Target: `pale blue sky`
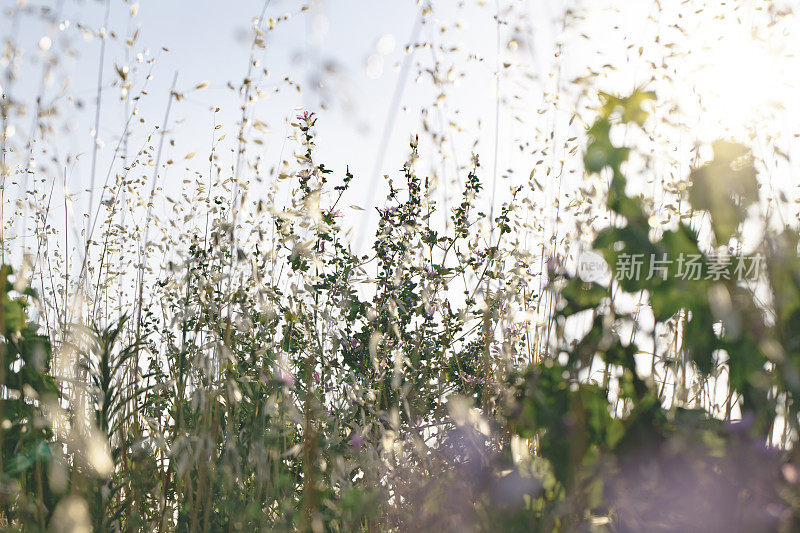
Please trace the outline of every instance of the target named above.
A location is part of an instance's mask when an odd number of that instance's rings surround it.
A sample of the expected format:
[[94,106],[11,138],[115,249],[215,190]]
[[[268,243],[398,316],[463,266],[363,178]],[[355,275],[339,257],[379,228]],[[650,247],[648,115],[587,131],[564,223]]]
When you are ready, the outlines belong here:
[[[538,28],[525,44],[541,41],[542,51],[531,48],[512,54],[505,46],[516,31],[517,14],[509,15],[498,42],[494,4],[475,1],[434,4],[433,13],[419,26],[419,6],[413,0],[310,2],[272,0],[267,5],[265,18],[276,19],[275,29],[265,34],[267,47],[254,56],[270,74],[261,84],[262,90],[280,89],[253,107],[251,118],[266,123],[270,131],[258,149],[267,160],[290,159],[292,146],[286,146],[286,117],[294,116],[298,107],[318,112],[318,159],[342,175],[347,164],[358,179],[351,200],[373,214],[384,184],[374,173],[396,173],[407,156],[409,136],[423,132],[420,109],[431,106],[439,93],[426,71],[440,61],[443,76],[453,66],[457,85],[448,86],[448,98],[427,119],[429,129],[448,132],[451,154],[462,153],[460,165],[467,164],[472,148],[481,153],[486,172],[494,172],[495,121],[494,74],[499,51],[532,65],[536,54],[549,57],[557,32],[558,2],[536,2]],[[107,2],[66,0],[62,2],[27,2],[29,11],[0,23],[4,34],[16,27],[15,37],[26,49],[19,79],[5,87],[31,109],[41,73],[40,61],[54,51],[74,50],[72,57],[64,58],[45,94],[55,97],[66,78],[71,83],[66,96],[58,97],[63,124],[71,128],[60,133],[59,156],[82,154],[67,167],[69,191],[75,195],[76,218],[87,211],[95,105],[101,40],[78,28],[96,31],[103,27],[106,5],[110,5],[108,29],[118,37],[106,40],[99,136],[102,144],[95,173],[95,191],[100,189],[130,108],[121,101],[115,68],[130,67],[131,96],[140,91],[151,68],[146,94],[136,104],[144,124],[132,123],[129,150],[134,150],[162,119],[173,74],[178,73],[177,91],[186,92],[200,82],[209,82],[205,90],[190,92],[173,106],[169,131],[176,144],[168,147],[164,159],[182,160],[185,153],[207,154],[212,134],[212,107],[221,108],[217,118],[228,138],[217,147],[218,154],[234,147],[242,97],[228,88],[228,82],[238,87],[247,70],[253,20],[266,5],[261,1],[175,1]],[[205,173],[205,156],[168,168],[163,178],[167,192],[185,167]],[[61,26],[43,24],[35,14],[43,7],[49,7]],[[29,121],[16,120],[17,143],[27,139]],[[501,145],[512,154],[511,129],[503,128]],[[42,35],[52,39],[51,48],[43,53],[36,48]],[[404,48],[414,36],[417,44],[430,43],[408,54]],[[125,47],[125,38],[140,27],[134,46]],[[284,81],[287,77],[303,86],[302,94],[295,91]],[[531,14],[531,6],[519,5],[516,13]],[[464,128],[457,134],[447,125],[452,121]],[[446,181],[461,179],[451,167]],[[421,153],[434,150],[422,140]],[[511,118],[504,108],[499,115],[510,123]],[[130,16],[133,5],[139,5],[135,17]],[[401,96],[398,106],[393,106],[394,95]],[[145,63],[135,61],[140,52]],[[3,0],[5,10],[12,0]],[[320,80],[325,87],[313,87]]]
[[[539,160],[551,163],[567,159],[572,173],[554,184],[541,166],[536,176],[545,186],[541,202],[551,207],[556,196],[565,204],[582,179],[578,162],[563,145],[564,140],[583,137],[585,123],[569,120],[569,110],[593,105],[592,100],[578,102],[578,77],[594,72],[593,88],[624,92],[645,83],[664,97],[690,103],[696,92],[710,92],[716,79],[735,99],[706,94],[706,102],[729,104],[703,116],[689,105],[691,130],[663,150],[669,157],[685,162],[695,135],[709,141],[736,114],[727,112],[745,96],[776,85],[769,75],[788,78],[797,62],[782,63],[762,76],[744,76],[738,71],[741,50],[730,60],[730,42],[716,43],[715,30],[745,41],[752,28],[764,25],[759,0],[737,3],[735,8],[698,1],[645,2],[533,0],[432,2],[433,10],[419,30],[417,41],[432,46],[415,48],[406,76],[402,67],[420,9],[413,0],[337,0],[304,2],[271,0],[265,16],[277,20],[274,30],[265,33],[267,48],[255,56],[270,74],[260,85],[263,90],[280,90],[252,107],[251,119],[263,121],[269,129],[257,151],[267,160],[291,159],[285,120],[301,108],[318,112],[318,158],[340,175],[348,164],[357,181],[348,201],[373,214],[383,183],[372,172],[379,161],[379,173],[397,173],[407,155],[409,136],[427,131],[448,134],[446,161],[430,156],[427,171],[439,173],[442,183],[458,184],[454,161],[464,166],[473,150],[481,156],[483,177],[488,184],[497,170],[499,199],[511,184],[526,180]],[[265,5],[259,0],[218,1],[140,0],[136,17],[131,17],[132,2],[110,0],[109,29],[120,38],[107,40],[103,79],[104,85],[98,138],[106,145],[99,153],[95,182],[99,189],[126,118],[114,67],[130,66],[133,95],[141,88],[150,65],[136,63],[136,54],[156,59],[146,93],[137,104],[144,124],[134,123],[131,151],[162,121],[171,79],[178,72],[177,90],[183,92],[206,80],[209,87],[189,93],[173,106],[168,137],[176,140],[163,156],[179,162],[162,175],[166,192],[175,191],[187,173],[182,168],[204,173],[213,130],[211,107],[219,107],[218,121],[227,138],[216,147],[219,154],[234,147],[242,98],[225,85],[238,86],[247,69],[252,22]],[[71,85],[57,100],[62,113],[57,122],[72,129],[60,131],[59,156],[83,154],[68,167],[68,189],[76,195],[76,218],[86,211],[90,171],[100,39],[83,39],[79,24],[94,32],[103,25],[106,2],[97,0],[27,1],[31,13],[49,6],[64,29],[43,24],[32,14],[0,19],[0,36],[14,35],[25,49],[19,77],[12,85],[3,79],[3,90],[32,107],[41,76],[40,60],[69,43],[75,57],[64,58],[45,94],[54,99],[68,78]],[[428,70],[438,63],[443,77],[452,66],[454,75],[438,108],[431,107],[439,93]],[[13,119],[18,147],[28,138],[30,115]],[[494,74],[498,61],[509,64],[500,80],[501,107],[496,108]],[[663,61],[674,79],[650,79],[653,65]],[[669,59],[655,39],[676,42],[681,55]],[[141,27],[136,43],[126,52],[124,36]],[[744,69],[767,63],[757,49]],[[48,52],[37,51],[37,44],[44,35],[54,41]],[[562,26],[562,14],[569,7],[576,15],[568,28]],[[384,128],[394,115],[385,150],[381,151]],[[434,150],[423,134],[419,148],[424,155]],[[790,100],[784,118],[797,116],[797,106]],[[286,76],[302,85],[301,95],[286,84]],[[59,175],[52,167],[40,173],[47,181]],[[402,88],[399,109],[391,104],[398,87]],[[494,17],[499,7],[502,24],[499,37]],[[668,172],[687,173],[689,167],[673,165]],[[790,135],[790,125],[780,124],[777,132]],[[18,1],[0,0],[4,12]],[[311,81],[322,79],[323,91],[314,90]],[[714,10],[731,10],[721,19],[713,17]],[[797,142],[787,141],[782,147],[790,154]],[[749,112],[767,107],[757,100]],[[183,160],[188,152],[197,152],[198,158]],[[719,70],[697,68],[712,62]],[[720,20],[738,26],[734,33]],[[328,104],[327,112],[320,109],[321,98]],[[703,56],[704,46],[717,47]]]

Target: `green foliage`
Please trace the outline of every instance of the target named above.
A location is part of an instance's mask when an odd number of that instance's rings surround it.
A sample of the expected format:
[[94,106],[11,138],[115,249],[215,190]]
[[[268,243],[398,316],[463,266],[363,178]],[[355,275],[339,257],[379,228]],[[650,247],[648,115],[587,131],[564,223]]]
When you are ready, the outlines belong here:
[[[762,505],[783,500],[773,479],[781,461],[776,453],[756,476],[740,477],[735,474],[737,460],[748,468],[760,460],[744,451],[743,443],[764,442],[776,419],[776,391],[785,393],[793,425],[798,417],[794,406],[796,361],[789,364],[787,355],[797,350],[784,317],[797,316],[797,238],[787,240],[785,235],[769,241],[775,248],[770,255],[768,280],[779,322],[773,328],[767,325],[752,293],[734,279],[682,276],[676,258],[695,255],[702,270],[715,259],[699,247],[697,233],[683,223],[654,239],[642,199],[627,197],[622,169],[631,151],[611,143],[611,128],[629,124],[642,126],[648,117],[642,105],[653,95],[637,92],[629,98],[603,97],[604,104],[590,130],[585,159],[587,172],[611,171],[607,207],[614,215],[611,226],[599,232],[594,244],[613,268],[609,288],[575,278],[553,287],[566,302],[559,310],[562,320],[589,309],[593,318],[591,329],[577,342],[560,341],[556,350],[565,356],[566,367],[550,359],[529,369],[523,380],[514,383],[509,422],[517,434],[536,441],[538,454],[550,464],[560,490],[544,496],[553,500],[542,520],[558,529],[571,529],[590,522],[592,516],[607,515],[616,529],[671,530],[675,527],[740,528],[742,522],[711,508],[694,512],[693,503],[670,491],[685,482],[669,478],[671,468],[689,477],[691,486],[704,486],[714,491],[758,490]],[[657,325],[681,332],[678,354],[691,362],[701,377],[728,375],[731,396],[737,396],[746,421],[732,434],[702,409],[689,410],[663,401],[662,386],[642,374],[635,355],[641,353],[633,342],[622,344],[616,325],[636,322],[635,314],[620,312],[613,303],[623,292],[647,296]],[[746,207],[758,200],[755,173],[747,150],[740,145],[720,141],[714,145],[715,160],[693,172],[689,199],[695,208],[708,210],[718,241],[725,244],[743,220]],[[636,274],[623,271],[625,257],[673,258],[654,276],[646,262]],[[778,528],[776,521],[749,507],[748,528]],[[603,383],[587,383],[578,377],[591,369],[597,359],[605,366]],[[659,509],[644,503],[648,491],[667,500]],[[649,482],[637,461],[652,462],[655,476]],[[693,457],[684,459],[673,454],[676,448]],[[785,516],[782,528],[791,527]]]
[[13,280],[12,268],[4,264],[0,269],[0,326],[2,330],[0,341],[0,383],[3,393],[0,402],[0,449],[3,453],[0,468],[0,505],[9,523],[29,524],[31,530],[44,531],[50,515],[57,499],[48,480],[49,465],[52,455],[51,449],[52,433],[42,411],[44,404],[56,400],[58,388],[50,373],[51,348],[49,340],[38,333],[38,327],[28,319],[27,309],[35,294],[21,279]]
[[758,200],[758,192],[755,169],[748,148],[740,144],[720,140],[714,143],[714,160],[692,172],[692,186],[688,197],[694,208],[709,211],[713,222],[713,229],[718,242],[722,244],[727,243],[746,216],[746,208]]

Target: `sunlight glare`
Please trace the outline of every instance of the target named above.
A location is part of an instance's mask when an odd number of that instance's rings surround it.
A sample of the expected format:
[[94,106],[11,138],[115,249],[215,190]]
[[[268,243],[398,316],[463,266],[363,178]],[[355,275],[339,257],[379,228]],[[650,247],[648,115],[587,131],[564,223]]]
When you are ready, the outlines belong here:
[[785,35],[770,39],[769,43],[751,36],[738,25],[732,25],[722,37],[709,44],[708,38],[700,38],[696,48],[689,56],[693,64],[691,69],[694,73],[687,92],[680,100],[682,108],[697,117],[697,136],[701,139],[710,139],[726,136],[743,140],[751,137],[755,128],[761,128],[775,119],[796,120],[798,110],[791,103],[800,88],[797,58],[787,49],[789,43],[780,41]]

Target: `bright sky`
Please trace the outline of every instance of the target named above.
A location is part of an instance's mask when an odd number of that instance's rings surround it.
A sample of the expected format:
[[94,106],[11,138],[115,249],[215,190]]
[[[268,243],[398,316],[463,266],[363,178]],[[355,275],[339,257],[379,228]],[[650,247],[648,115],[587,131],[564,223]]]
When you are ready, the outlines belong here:
[[[767,139],[790,157],[797,150],[795,135],[800,111],[793,97],[799,87],[797,20],[787,6],[759,0],[716,2],[666,0],[642,2],[533,0],[431,2],[431,11],[420,16],[420,6],[410,0],[264,1],[77,1],[24,2],[0,0],[4,11],[26,3],[20,14],[0,20],[0,34],[22,45],[20,76],[13,82],[2,80],[3,92],[26,104],[29,113],[9,119],[18,155],[29,136],[32,110],[41,80],[41,63],[57,54],[61,61],[46,85],[45,96],[59,106],[59,166],[66,166],[68,191],[73,194],[75,220],[88,212],[88,187],[92,180],[92,141],[101,39],[94,34],[104,27],[117,38],[106,40],[95,188],[99,192],[133,104],[121,99],[120,78],[114,68],[127,69],[133,96],[148,85],[137,106],[128,150],[134,152],[162,121],[173,76],[177,75],[176,90],[186,96],[172,106],[164,158],[176,162],[158,173],[166,194],[179,195],[182,181],[193,172],[205,173],[210,142],[233,163],[241,100],[237,90],[246,73],[254,20],[265,8],[265,50],[257,50],[253,78],[262,96],[251,109],[250,121],[260,121],[260,130],[251,130],[250,137],[264,142],[250,151],[268,161],[292,160],[286,119],[302,109],[318,112],[318,159],[341,175],[348,164],[357,181],[348,203],[363,207],[367,223],[351,221],[364,232],[386,185],[376,175],[398,172],[407,155],[409,136],[420,133],[423,160],[448,195],[454,194],[471,151],[480,154],[486,183],[496,183],[498,203],[511,185],[527,181],[533,169],[542,189],[541,203],[548,215],[549,232],[559,234],[555,218],[556,199],[567,206],[583,178],[575,148],[581,141],[595,96],[581,96],[584,87],[624,93],[641,84],[658,91],[662,103],[657,115],[674,119],[669,102],[681,104],[683,129],[667,130],[652,146],[661,164],[656,182],[685,179],[696,141],[707,142],[719,136],[755,137],[762,147]],[[792,166],[772,153],[765,158],[774,165],[769,179],[791,199],[797,194]],[[38,156],[45,188],[58,176],[54,193],[60,194],[62,171]],[[426,132],[444,136],[440,155]],[[42,23],[36,14],[48,6],[53,24]],[[563,161],[566,166],[558,181],[553,177]],[[132,47],[124,41],[140,28]],[[787,207],[786,219],[794,219],[795,207]],[[649,183],[632,184],[645,190]]]

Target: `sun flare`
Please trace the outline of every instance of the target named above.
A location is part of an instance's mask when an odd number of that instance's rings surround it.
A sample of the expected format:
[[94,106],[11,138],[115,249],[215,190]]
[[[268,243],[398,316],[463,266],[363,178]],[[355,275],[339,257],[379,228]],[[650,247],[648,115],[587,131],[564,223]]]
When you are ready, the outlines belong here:
[[690,78],[686,83],[678,79],[678,85],[683,94],[679,99],[681,107],[697,116],[697,136],[702,139],[712,139],[723,135],[741,139],[750,137],[754,128],[761,128],[775,121],[796,120],[799,112],[792,102],[800,87],[800,65],[794,53],[797,43],[786,31],[765,37],[751,35],[740,24],[729,24],[723,35],[716,37],[705,35],[696,39],[692,50],[688,55]]

